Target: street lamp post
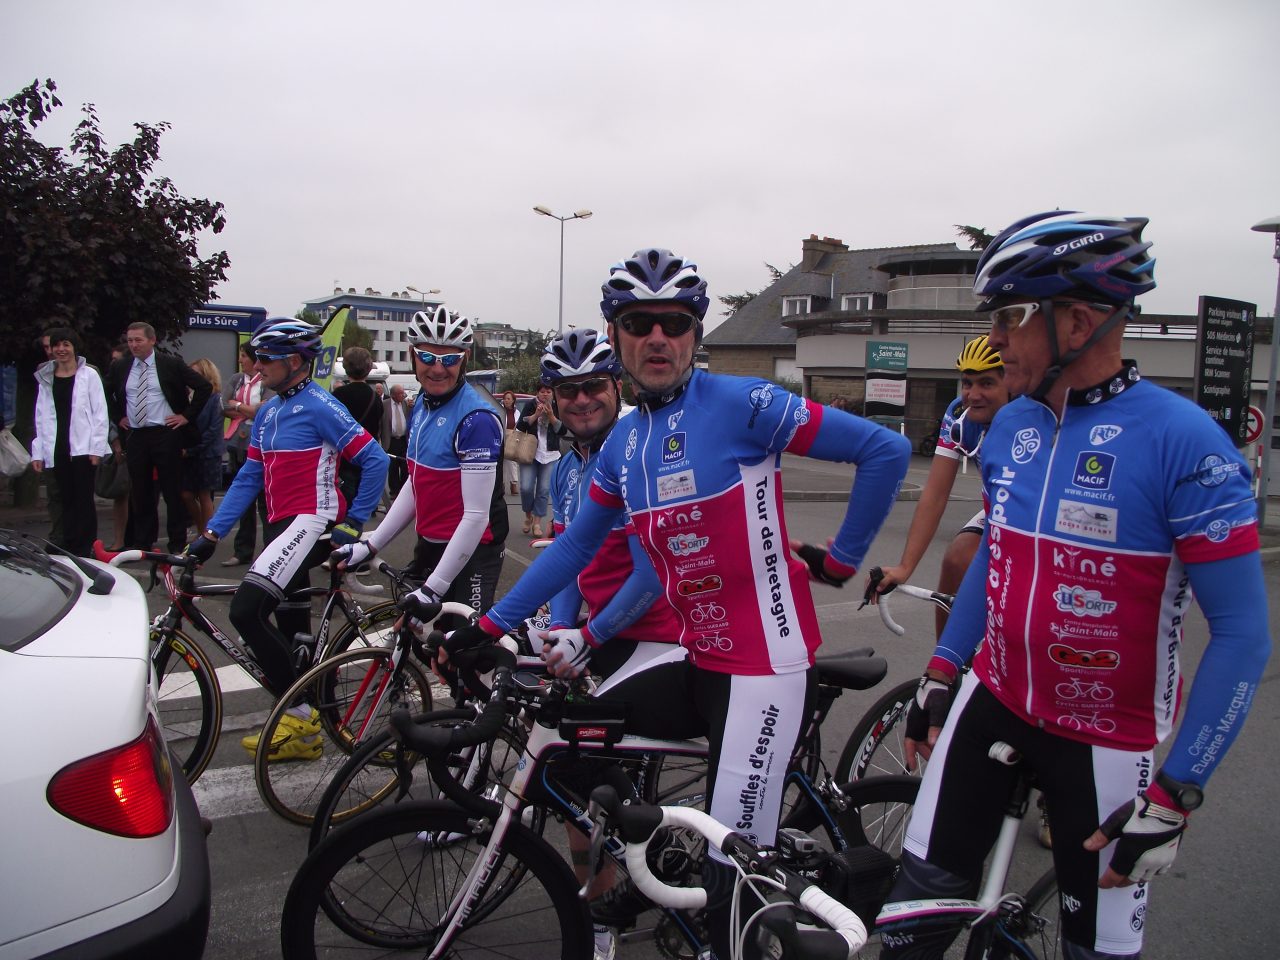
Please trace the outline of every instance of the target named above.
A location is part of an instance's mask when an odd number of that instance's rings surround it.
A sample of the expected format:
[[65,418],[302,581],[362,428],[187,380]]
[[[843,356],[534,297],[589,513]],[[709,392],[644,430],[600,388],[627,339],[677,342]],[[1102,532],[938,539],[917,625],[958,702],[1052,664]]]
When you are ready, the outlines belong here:
[[[1273,429],[1276,399],[1276,387],[1278,363],[1280,356],[1280,277],[1278,277],[1276,304],[1273,310],[1269,376],[1265,404],[1262,438],[1263,447],[1258,502],[1258,524],[1260,530],[1265,528],[1270,466],[1272,457]],[[1280,266],[1280,215],[1256,223],[1251,230],[1273,234],[1275,242],[1274,257]]]
[[592,211],[584,209],[567,216],[559,216],[543,205],[537,205],[532,208],[537,213],[558,220],[560,224],[560,248],[558,333],[563,335],[563,285],[564,263],[564,225],[566,221],[577,219],[585,219],[592,216]]
[[422,298],[422,305],[425,310],[426,304],[426,297],[429,295],[434,295],[440,293],[440,289],[435,289],[435,288],[424,291],[417,288],[411,285],[407,285],[405,289],[412,292],[419,293]]

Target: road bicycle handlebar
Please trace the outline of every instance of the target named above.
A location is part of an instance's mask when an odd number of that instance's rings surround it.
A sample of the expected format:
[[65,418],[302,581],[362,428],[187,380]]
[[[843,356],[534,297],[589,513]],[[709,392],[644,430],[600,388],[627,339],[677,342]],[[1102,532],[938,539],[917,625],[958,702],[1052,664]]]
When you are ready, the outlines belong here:
[[[769,885],[784,891],[797,904],[831,930],[795,929],[795,935],[783,938],[796,945],[795,954],[817,960],[844,960],[855,955],[867,941],[866,927],[855,912],[779,862],[775,851],[763,850],[742,835],[737,834],[701,810],[682,806],[655,806],[637,803],[623,804],[612,787],[603,786],[591,792],[591,817],[600,825],[602,812],[617,828],[626,845],[625,862],[631,878],[639,890],[657,904],[677,909],[699,909],[706,905],[707,894],[704,888],[671,886],[655,877],[648,865],[647,846],[655,831],[662,827],[683,828],[702,835],[709,844],[727,855],[744,875],[763,877]],[[593,854],[598,852],[602,837],[593,830]],[[794,917],[786,926],[794,926]]]
[[493,693],[480,714],[474,722],[453,727],[419,726],[406,708],[400,707],[392,711],[390,722],[397,738],[415,751],[428,756],[437,756],[491,740],[495,737],[505,719],[507,694],[512,686],[516,659],[515,655],[505,647],[496,644],[489,647],[476,648],[455,654],[455,659],[472,661],[468,665],[475,669],[493,668]]
[[[908,596],[929,602],[949,613],[954,602],[954,595],[931,590],[910,584],[905,583],[894,585],[876,597],[876,605],[883,623],[896,636],[904,636],[907,630],[892,619],[890,596],[895,592],[900,592]],[[870,602],[884,576],[882,568],[875,566],[868,572],[868,583],[862,606]]]

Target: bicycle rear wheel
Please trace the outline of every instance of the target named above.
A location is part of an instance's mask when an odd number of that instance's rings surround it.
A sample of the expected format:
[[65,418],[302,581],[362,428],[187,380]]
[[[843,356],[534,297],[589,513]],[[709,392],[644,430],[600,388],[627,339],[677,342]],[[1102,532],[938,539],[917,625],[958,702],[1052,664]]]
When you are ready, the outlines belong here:
[[[416,956],[426,956],[442,932],[449,907],[491,837],[486,821],[477,821],[449,804],[417,801],[379,810],[329,835],[305,860],[288,891],[281,920],[281,942],[285,960],[381,955],[393,949],[414,949]],[[450,956],[576,960],[592,957],[591,923],[584,904],[578,900],[572,873],[548,843],[517,824],[503,838],[501,858],[482,887],[478,907],[450,946]],[[488,895],[503,888],[501,899]]]
[[321,662],[347,650],[365,647],[391,647],[394,641],[393,625],[402,613],[394,601],[383,601],[363,610],[363,617],[357,621],[347,620],[332,634],[327,646],[320,652],[316,663]]
[[[415,715],[431,710],[432,698],[429,677],[411,657],[406,657],[395,675],[391,669],[391,649],[358,647],[337,655],[313,667],[294,683],[272,710],[261,732],[254,760],[255,777],[260,795],[271,810],[291,822],[310,825],[326,785],[355,749],[386,729],[392,707],[402,705]],[[271,747],[276,738],[290,738],[283,722],[289,707],[306,702],[319,713],[321,729],[319,753],[303,754],[307,759],[274,759]]]
[[[904,740],[905,718],[918,686],[918,680],[910,680],[902,683],[887,692],[864,714],[850,735],[836,765],[835,778],[839,784],[869,776],[912,774],[906,767]],[[923,763],[917,763],[916,777],[923,771]]]
[[159,715],[166,742],[176,757],[188,782],[193,784],[207,767],[216,748],[222,724],[222,696],[215,669],[202,648],[180,629],[167,634],[151,631],[152,661],[160,684],[157,695]]

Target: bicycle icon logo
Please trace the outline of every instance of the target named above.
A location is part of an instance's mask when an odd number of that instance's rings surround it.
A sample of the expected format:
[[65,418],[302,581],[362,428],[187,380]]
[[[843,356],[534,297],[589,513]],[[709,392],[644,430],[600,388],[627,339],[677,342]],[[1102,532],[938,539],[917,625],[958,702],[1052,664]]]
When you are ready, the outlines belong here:
[[696,624],[707,622],[716,622],[723,621],[726,615],[726,610],[720,605],[709,601],[694,605],[690,612],[690,619]]
[[1116,723],[1111,719],[1100,716],[1100,712],[1085,713],[1073,711],[1068,714],[1060,716],[1056,722],[1060,725],[1076,731],[1093,730],[1108,735],[1116,730]]
[[704,634],[695,639],[695,647],[699,652],[706,653],[714,649],[723,653],[727,653],[733,650],[733,641],[718,631],[713,634]]
[[1106,687],[1099,681],[1083,682],[1078,678],[1074,678],[1069,682],[1059,683],[1055,688],[1057,695],[1065,699],[1076,700],[1088,700],[1109,701],[1114,698],[1114,691]]

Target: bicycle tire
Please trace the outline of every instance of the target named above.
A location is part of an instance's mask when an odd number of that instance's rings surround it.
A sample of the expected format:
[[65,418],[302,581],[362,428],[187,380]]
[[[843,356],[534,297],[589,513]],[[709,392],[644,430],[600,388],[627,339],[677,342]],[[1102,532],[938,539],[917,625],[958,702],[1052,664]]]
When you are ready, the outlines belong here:
[[[368,948],[354,943],[392,949],[415,949],[424,956],[438,939],[440,917],[488,842],[491,829],[446,802],[420,801],[377,810],[329,834],[304,861],[288,890],[281,918],[281,943],[284,960],[316,960]],[[591,923],[585,904],[577,898],[575,882],[567,864],[544,839],[515,823],[502,841],[503,856],[489,883],[520,872],[519,886],[491,904],[487,895],[470,919],[454,941],[452,955],[464,949],[469,957],[587,960],[592,956]],[[429,842],[435,836],[454,838],[444,843]]]
[[[331,829],[389,800],[395,803],[442,798],[444,794],[425,768],[422,776],[410,776],[404,786],[405,794],[400,796],[400,785],[391,751],[397,750],[391,730],[384,730],[362,745],[346,760],[325,789],[317,806],[310,828],[309,849],[314,849]],[[474,783],[467,785],[451,772],[461,767],[471,768],[472,752],[453,756],[447,766],[452,781],[459,784],[459,788],[488,799],[512,774],[523,750],[524,739],[508,724],[496,735],[506,747],[501,751],[498,771],[494,773],[492,744],[482,744],[470,750],[490,749],[478,768],[486,780],[485,789],[477,790]],[[434,710],[417,721],[450,724],[472,722],[476,711],[467,709]],[[522,822],[540,835],[545,822],[545,809],[531,806]],[[407,750],[403,761],[411,770],[422,758]]]
[[[176,628],[170,632],[153,631],[151,637],[153,647],[152,660],[158,678],[157,701],[160,721],[168,746],[177,758],[188,783],[194,783],[206,769],[216,749],[221,730],[223,710],[222,694],[215,669],[204,650],[187,634]],[[161,642],[166,646],[162,653],[154,647]]]
[[[260,796],[269,809],[286,820],[306,826],[310,825],[325,785],[360,744],[355,742],[356,733],[368,718],[362,741],[366,741],[387,727],[392,706],[403,704],[414,714],[429,712],[432,701],[430,678],[411,657],[404,658],[393,688],[388,688],[375,717],[367,718],[366,708],[352,702],[373,670],[371,692],[389,667],[392,649],[361,647],[342,652],[318,664],[302,675],[275,705],[262,728],[254,758],[254,773]],[[315,759],[271,761],[269,747],[288,708],[304,701],[320,713],[321,754]]]
[[862,717],[851,733],[837,763],[834,775],[837,783],[845,783],[871,776],[912,775],[919,776],[925,764],[917,762],[917,771],[913,774],[906,767],[903,739],[906,713],[914,698],[919,680],[909,680],[901,683],[884,694]]
[[325,647],[319,652],[315,664],[320,663],[338,654],[357,647],[390,647],[394,640],[392,626],[402,613],[394,601],[382,601],[362,610],[363,616],[359,621],[347,620],[336,632],[332,633]]

